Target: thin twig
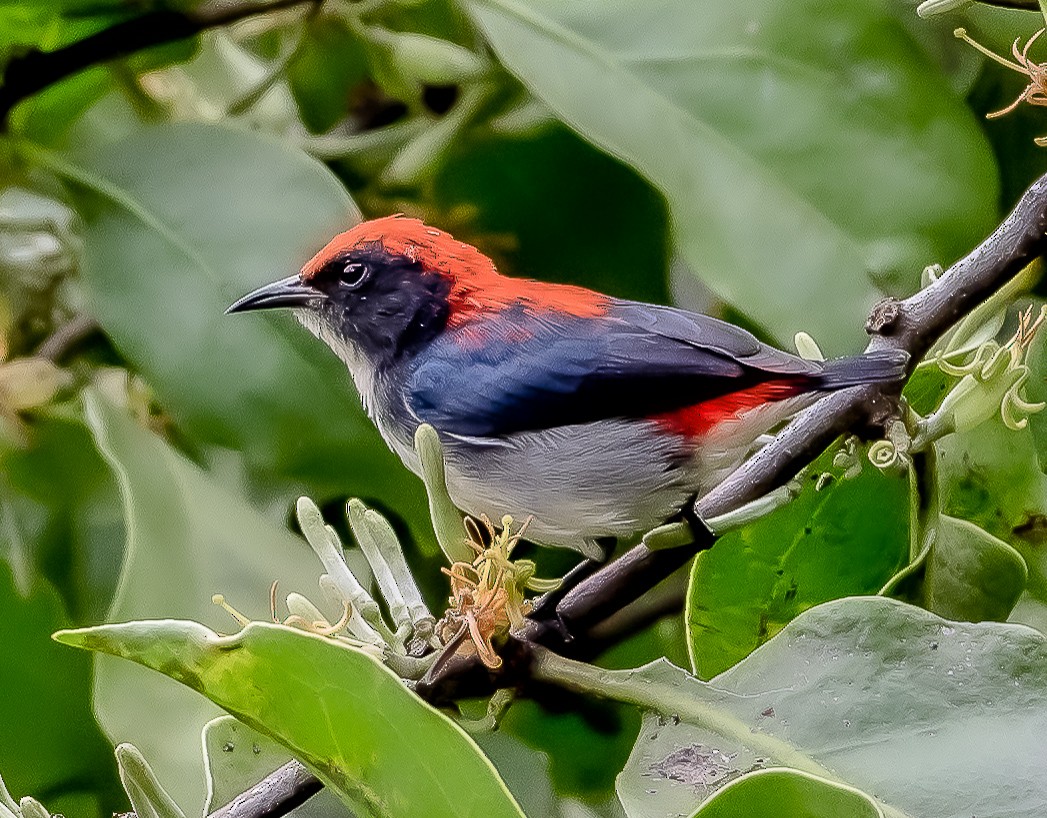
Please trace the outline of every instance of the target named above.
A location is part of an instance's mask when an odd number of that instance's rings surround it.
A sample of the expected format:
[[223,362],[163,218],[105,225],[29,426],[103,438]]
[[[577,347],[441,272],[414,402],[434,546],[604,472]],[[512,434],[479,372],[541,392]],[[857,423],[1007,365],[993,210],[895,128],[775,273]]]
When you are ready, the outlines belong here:
[[189,38],[209,29],[228,25],[246,18],[277,11],[317,0],[271,0],[266,3],[249,3],[215,8],[179,11],[159,9],[120,22],[89,36],[52,51],[45,52],[34,49],[13,56],[6,64],[0,84],[0,132],[6,131],[11,111],[20,102],[63,80],[91,67],[133,54],[148,48]]
[[[210,814],[207,818],[280,818],[305,802],[323,788],[323,783],[297,760],[291,760],[222,807]],[[114,818],[139,818],[135,812],[118,813]]]
[[323,786],[322,782],[299,762],[292,760],[223,807],[211,814],[210,818],[276,818],[285,815],[321,790]]
[[54,363],[59,363],[76,347],[101,329],[97,321],[92,317],[85,315],[76,315],[66,322],[57,327],[43,342],[36,351],[36,356],[48,359]]

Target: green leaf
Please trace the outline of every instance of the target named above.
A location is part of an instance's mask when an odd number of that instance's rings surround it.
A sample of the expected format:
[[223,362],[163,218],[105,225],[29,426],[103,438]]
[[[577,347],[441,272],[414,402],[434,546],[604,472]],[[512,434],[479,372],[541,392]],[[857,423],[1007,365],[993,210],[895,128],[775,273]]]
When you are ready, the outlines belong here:
[[728,784],[714,794],[691,818],[782,818],[883,818],[883,813],[872,798],[862,792],[813,775],[787,769],[768,769],[753,771]]
[[420,33],[394,31],[377,26],[366,28],[373,68],[380,82],[385,79],[391,92],[406,91],[407,98],[411,98],[425,85],[455,85],[481,76],[489,66],[483,59],[466,48],[446,40]]
[[91,710],[92,664],[52,643],[48,635],[56,629],[70,625],[59,596],[45,580],[35,579],[24,596],[16,587],[9,567],[0,560],[0,617],[4,658],[0,663],[0,689],[6,693],[0,700],[0,769],[10,790],[17,794],[36,793],[59,812],[78,803],[71,815],[104,816],[123,809],[126,804],[118,779],[110,745],[96,723]]
[[371,655],[325,638],[276,624],[253,622],[234,636],[222,637],[193,621],[139,621],[58,633],[55,638],[67,644],[124,657],[161,672],[206,695],[248,725],[279,740],[339,793],[349,807],[363,816],[524,816],[481,751],[452,721],[407,690],[400,679]]
[[315,133],[325,133],[348,114],[350,103],[350,93],[354,85],[365,78],[367,65],[365,44],[340,17],[324,15],[310,20],[301,43],[286,69],[288,82],[303,122],[309,130]]
[[904,387],[903,394],[914,411],[922,415],[930,414],[933,410],[939,406],[942,400],[952,387],[958,382],[958,378],[947,375],[933,362],[924,362],[917,366],[909,380]]
[[705,683],[662,661],[631,671],[607,671],[559,658],[540,669],[540,678],[556,680],[576,690],[628,701],[650,711],[617,788],[630,818],[658,818],[692,813],[712,792],[755,768],[784,766],[873,793],[887,816],[954,818],[1035,818],[1042,814],[1047,792],[1040,749],[1047,724],[1047,638],[1028,627],[996,623],[957,624],[896,600],[872,597],[833,601],[803,613],[774,638],[730,670]]
[[938,520],[936,538],[929,554],[923,586],[923,603],[928,609],[944,617],[976,622],[987,620],[1005,621],[1025,588],[1028,572],[1024,559],[1014,548],[973,523],[943,514]]
[[827,0],[763,1],[743,4],[686,0],[648,5],[624,15],[618,6],[583,0],[467,0],[465,4],[506,66],[567,123],[592,142],[635,167],[666,195],[673,213],[680,250],[695,273],[725,299],[784,339],[805,328],[832,354],[861,344],[860,328],[882,285],[911,290],[918,270],[930,260],[954,258],[995,221],[995,163],[976,122],[923,51],[878,0],[862,0],[842,6]]
[[[288,314],[223,316],[231,301],[258,285],[292,273],[335,233],[360,220],[358,211],[328,169],[305,154],[257,134],[206,124],[183,123],[152,127],[101,148],[64,157],[34,149],[30,154],[60,173],[81,192],[85,246],[83,281],[94,313],[121,352],[158,392],[160,402],[197,444],[238,449],[271,491],[275,480],[302,481],[310,493],[383,497],[421,526],[426,518],[423,492],[386,447],[362,411],[344,366],[324,345],[309,336]],[[295,493],[284,482],[281,496],[289,508]]]
[[[230,622],[227,616],[211,604],[212,594],[222,593],[249,616],[269,619],[267,590],[275,579],[286,591],[315,589],[321,568],[304,542],[262,516],[241,497],[235,496],[153,434],[144,429],[94,391],[85,396],[88,420],[101,450],[117,474],[124,505],[128,541],[118,592],[107,619],[119,621],[148,617],[190,617],[207,621]],[[214,705],[165,679],[128,664],[102,657],[96,662],[95,709],[105,730],[116,741],[130,741],[148,758],[160,780],[187,814],[201,811],[205,787],[200,749],[200,732],[204,724],[218,714]]]
[[[969,521],[1016,549],[1027,565],[1028,575],[1026,591],[1014,614],[1015,619],[1047,629],[1047,551],[1043,547],[1047,525],[1047,478],[1041,470],[1035,452],[1035,444],[1030,427],[1019,431],[1008,430],[999,420],[991,420],[968,432],[949,435],[936,444],[942,511],[952,516]],[[971,588],[972,580],[967,580],[968,592],[985,593]],[[989,577],[983,576],[980,581],[994,581]]]
[[[820,492],[810,480],[799,498],[775,512],[720,539],[712,549],[699,554],[692,568],[686,611],[689,648],[695,673],[706,679],[730,667],[775,634],[799,613],[820,603],[845,596],[876,593],[909,558],[908,487],[904,476],[882,474],[866,462],[859,476],[849,479],[836,478]],[[830,467],[832,455],[827,453],[812,468],[812,477]]]

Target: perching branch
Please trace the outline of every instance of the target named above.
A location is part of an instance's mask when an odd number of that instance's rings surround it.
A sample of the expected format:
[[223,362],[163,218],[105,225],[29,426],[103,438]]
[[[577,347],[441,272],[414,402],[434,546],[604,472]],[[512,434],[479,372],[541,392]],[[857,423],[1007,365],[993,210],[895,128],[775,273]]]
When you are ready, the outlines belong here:
[[5,66],[0,84],[0,132],[6,131],[11,111],[20,102],[63,80],[91,67],[134,54],[148,48],[190,38],[206,30],[231,24],[245,18],[273,12],[316,0],[271,0],[266,3],[246,3],[232,6],[224,5],[181,11],[163,9],[150,12],[120,22],[89,36],[53,51],[45,52],[34,49],[13,56]]
[[[992,295],[1047,249],[1047,174],[1033,184],[996,231],[931,285],[905,300],[887,299],[874,308],[865,328],[872,337],[866,350],[902,349],[910,353],[910,372],[943,332]],[[902,384],[872,384],[842,390],[826,397],[796,417],[773,440],[695,504],[697,516],[705,520],[730,512],[786,483],[843,433],[863,431],[881,424],[897,412]],[[617,559],[582,578],[561,596],[553,612],[544,610],[512,638],[506,662],[507,673],[527,678],[531,645],[540,644],[568,654],[584,646],[587,633],[617,611],[630,604],[714,542],[715,536],[702,531],[690,545],[658,551],[639,544]],[[464,689],[474,694],[495,683],[473,657],[456,657],[417,690],[425,699],[438,700],[459,696]]]

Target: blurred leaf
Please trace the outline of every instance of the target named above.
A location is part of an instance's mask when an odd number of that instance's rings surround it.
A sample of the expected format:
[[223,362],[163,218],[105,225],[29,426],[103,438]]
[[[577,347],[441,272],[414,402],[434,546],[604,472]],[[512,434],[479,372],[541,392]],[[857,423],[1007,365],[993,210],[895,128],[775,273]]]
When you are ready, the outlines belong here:
[[[179,124],[144,129],[103,149],[65,159],[51,153],[32,153],[64,175],[82,194],[86,249],[82,275],[94,312],[120,351],[157,391],[162,405],[196,442],[238,449],[269,490],[281,490],[287,507],[302,488],[321,497],[334,493],[384,499],[425,531],[428,525],[422,486],[394,458],[364,415],[343,364],[285,313],[226,317],[222,312],[239,294],[295,271],[331,236],[360,219],[356,208],[326,167],[300,152],[256,134],[205,124]],[[273,483],[278,478],[299,483],[294,490]]]
[[[774,635],[794,617],[817,604],[845,596],[876,593],[909,558],[909,490],[905,476],[881,473],[865,461],[860,475],[850,479],[836,478],[820,492],[812,484],[820,472],[831,470],[832,452],[817,460],[800,497],[766,517],[722,537],[712,549],[700,553],[693,564],[686,614],[693,669],[704,679],[726,670]],[[865,460],[864,449],[856,455]]]
[[905,291],[915,286],[914,273],[931,260],[950,260],[993,224],[995,212],[995,165],[973,117],[947,89],[943,78],[878,0],[840,4],[822,0],[736,4],[681,0],[629,9],[583,0],[541,0],[526,5],[516,0],[470,0],[466,3],[506,65],[571,126],[605,150],[628,161],[667,194],[673,212],[680,248],[692,269],[720,295],[786,340],[799,330],[810,330],[829,353],[854,349],[861,341],[860,327],[882,284]]
[[513,139],[492,135],[471,134],[462,149],[454,153],[435,181],[435,197],[444,212],[459,208],[476,213],[469,226],[484,249],[501,261],[500,268],[510,274],[578,284],[624,298],[667,303],[668,217],[662,196],[629,167],[599,151],[560,125],[526,139]]
[[448,112],[404,145],[382,171],[378,181],[385,187],[391,189],[419,187],[431,178],[445,161],[448,153],[467,127],[486,103],[490,94],[488,86],[478,83],[464,89],[458,96],[456,102]]
[[[99,32],[134,16],[135,10],[124,0],[61,0],[61,2],[0,4],[0,61],[29,48],[50,52]],[[11,131],[21,136],[48,145],[61,145],[74,121],[107,93],[117,86],[109,65],[97,64],[62,79],[19,103],[11,114]],[[188,38],[139,51],[120,59],[132,72],[139,73],[189,59],[196,50],[196,38]],[[163,5],[170,7],[180,4],[169,2]]]
[[115,478],[96,448],[88,430],[78,418],[55,414],[37,416],[32,425],[27,448],[0,451],[0,514],[6,547],[17,552],[11,555],[20,584],[35,582],[36,575],[44,575],[61,595],[70,619],[75,622],[102,620],[111,603],[119,575],[125,536],[123,513]]
[[388,28],[400,31],[424,32],[430,36],[466,45],[475,45],[476,37],[475,31],[468,18],[455,0],[395,0],[394,2],[384,3],[374,16]]
[[236,635],[223,637],[192,621],[139,621],[64,632],[57,636],[64,643],[127,658],[168,675],[207,696],[251,726],[278,739],[340,795],[349,807],[362,816],[411,815],[442,816],[524,816],[480,749],[450,720],[414,695],[395,674],[370,655],[329,639],[271,623],[253,622]]
[[313,133],[325,133],[348,114],[351,88],[366,76],[367,62],[364,44],[339,16],[322,16],[309,21],[301,42],[290,61],[287,70],[288,81],[304,124]]
[[366,28],[371,67],[377,81],[393,95],[406,100],[418,96],[425,85],[446,86],[458,84],[479,76],[487,69],[487,64],[473,52],[452,42],[424,34],[392,31],[378,26]]
[[[264,518],[241,498],[231,494],[159,438],[139,426],[94,391],[86,395],[88,418],[100,448],[118,475],[129,535],[118,593],[107,619],[116,622],[145,617],[186,617],[227,623],[229,618],[210,603],[213,594],[222,593],[249,616],[268,619],[268,589],[275,579],[286,591],[315,589],[321,568],[304,542]],[[218,713],[211,703],[161,677],[129,664],[100,657],[96,665],[95,709],[101,723],[114,742],[129,741],[140,749],[185,813],[199,812],[204,800],[204,779],[200,749],[200,729]]]
[[871,797],[857,790],[814,776],[793,770],[780,769],[755,770],[731,782],[715,793],[691,818],[782,818],[883,818],[883,813]]
[[929,555],[923,586],[923,603],[926,608],[944,617],[975,622],[986,620],[1005,621],[1025,588],[1028,572],[1024,559],[1014,548],[971,522],[942,514],[938,522],[936,538]]
[[888,814],[948,818],[1039,818],[1047,801],[1047,779],[1043,775],[1042,733],[1047,727],[1047,638],[1029,628],[996,623],[966,624],[949,622],[916,607],[883,597],[836,600],[806,612],[746,659],[707,684],[662,661],[634,671],[571,671],[576,686],[651,709],[629,762],[617,781],[620,798],[630,818],[657,818],[689,814],[715,791],[746,772],[768,766],[795,768],[873,793]]
[[[100,1],[83,10],[76,7],[89,4],[62,2],[0,5],[0,63],[31,49],[51,51],[95,33],[125,18],[127,14],[118,0]],[[49,143],[57,139],[74,118],[104,93],[109,84],[107,68],[97,66],[78,73],[20,102],[11,113],[11,131]]]
[[24,596],[16,587],[9,567],[0,560],[0,619],[2,630],[3,659],[0,663],[0,689],[6,693],[0,700],[0,770],[11,793],[36,795],[56,810],[78,803],[77,816],[104,816],[123,809],[126,802],[119,783],[111,747],[91,713],[91,663],[54,644],[48,636],[56,629],[70,625],[57,592],[43,579],[35,579]]
[[86,110],[112,89],[112,80],[106,67],[95,66],[46,89],[20,104],[12,113],[12,132],[46,145],[60,144],[72,123]]
[[54,2],[40,3],[8,2],[0,3],[0,60],[6,61],[12,56],[31,48],[47,51],[55,49],[92,34],[128,16],[125,0],[55,0]]

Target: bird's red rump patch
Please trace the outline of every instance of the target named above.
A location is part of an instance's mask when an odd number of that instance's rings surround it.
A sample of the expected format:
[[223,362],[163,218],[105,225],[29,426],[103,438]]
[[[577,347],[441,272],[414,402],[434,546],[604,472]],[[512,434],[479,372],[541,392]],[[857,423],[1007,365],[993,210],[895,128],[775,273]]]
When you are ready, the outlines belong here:
[[745,412],[771,402],[782,400],[802,394],[807,388],[801,379],[785,379],[767,382],[673,411],[650,417],[666,431],[689,438],[701,437],[721,423],[735,418]]
[[417,219],[394,215],[364,222],[335,237],[301,269],[302,278],[307,282],[336,256],[354,249],[377,243],[389,254],[401,255],[421,263],[425,270],[447,276],[452,281],[448,298],[450,309],[450,326],[460,326],[476,315],[487,314],[517,305],[534,312],[553,311],[580,317],[597,317],[606,313],[611,302],[607,297],[584,288],[501,276],[490,259],[473,246],[457,240],[447,233],[427,225]]

